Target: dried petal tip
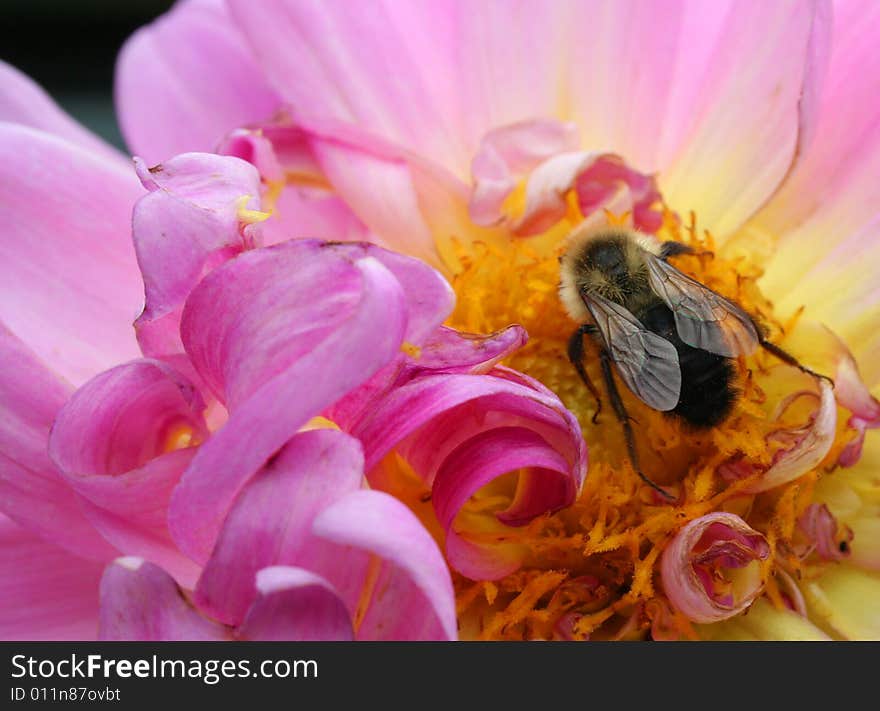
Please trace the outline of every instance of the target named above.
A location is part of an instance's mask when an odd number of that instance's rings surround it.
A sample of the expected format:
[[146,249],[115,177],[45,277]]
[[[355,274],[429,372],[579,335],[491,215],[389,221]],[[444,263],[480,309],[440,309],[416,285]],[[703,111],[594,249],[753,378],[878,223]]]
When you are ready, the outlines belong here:
[[737,515],[726,513],[712,513],[690,522],[677,534],[663,554],[661,565],[661,573],[665,592],[673,606],[695,623],[710,623],[725,619],[744,611],[760,593],[763,586],[757,561],[766,559],[771,551],[763,535],[752,529]]
[[798,527],[810,541],[811,547],[823,560],[840,560],[847,557],[851,554],[850,543],[854,537],[851,529],[847,526],[839,526],[836,519],[825,504],[814,503],[809,506],[798,520]]

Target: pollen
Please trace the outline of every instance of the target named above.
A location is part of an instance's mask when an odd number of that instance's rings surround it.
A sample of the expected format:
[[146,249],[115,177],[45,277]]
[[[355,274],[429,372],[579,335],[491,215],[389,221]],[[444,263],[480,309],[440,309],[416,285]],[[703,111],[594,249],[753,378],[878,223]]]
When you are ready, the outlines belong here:
[[[771,600],[782,601],[774,582],[774,560],[784,559],[790,571],[802,564],[790,551],[796,520],[809,504],[817,471],[762,494],[747,494],[748,487],[786,444],[773,436],[787,426],[803,425],[807,403],[794,403],[779,414],[769,405],[777,371],[784,370],[788,379],[807,376],[761,352],[739,362],[736,386],[740,396],[733,412],[718,428],[696,431],[640,402],[618,381],[625,406],[632,417],[642,468],[653,480],[679,493],[676,504],[665,502],[639,479],[628,460],[623,434],[607,400],[595,423],[597,404],[567,358],[567,341],[577,326],[565,312],[558,297],[559,263],[565,244],[560,237],[581,219],[573,202],[562,225],[540,236],[454,245],[459,268],[451,279],[458,303],[447,325],[466,331],[490,333],[515,323],[526,328],[530,341],[503,364],[532,376],[554,391],[579,420],[590,453],[590,467],[579,499],[570,507],[516,529],[478,523],[508,505],[515,495],[515,474],[508,481],[507,495],[476,496],[467,504],[454,525],[460,536],[522,550],[523,565],[517,572],[492,584],[493,595],[485,595],[485,581],[455,580],[462,631],[483,639],[642,639],[652,627],[664,627],[666,637],[694,638],[693,628],[664,599],[657,563],[668,541],[687,522],[719,509],[748,517],[748,523],[768,539],[772,553],[760,570]],[[657,238],[685,243],[694,252],[670,259],[678,269],[742,306],[765,327],[768,338],[776,342],[795,324],[778,322],[757,283],[763,270],[742,257],[719,257],[712,234],[698,230],[695,216],[684,222],[667,209]],[[602,384],[597,349],[587,338],[585,366],[593,383]],[[835,461],[847,438],[842,435],[821,466]],[[515,214],[523,197],[515,192],[504,207]],[[737,469],[741,461],[749,461],[750,469]]]

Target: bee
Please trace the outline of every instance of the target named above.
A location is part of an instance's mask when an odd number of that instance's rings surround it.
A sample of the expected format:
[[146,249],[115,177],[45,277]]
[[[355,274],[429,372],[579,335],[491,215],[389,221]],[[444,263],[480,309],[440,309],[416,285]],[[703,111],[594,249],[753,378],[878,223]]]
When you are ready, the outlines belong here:
[[560,260],[560,300],[571,318],[581,324],[568,341],[568,357],[598,403],[594,423],[601,409],[601,396],[584,369],[584,336],[590,335],[598,344],[601,370],[612,407],[623,428],[629,457],[639,477],[666,497],[670,495],[640,471],[630,419],[612,377],[612,365],[625,385],[648,407],[675,416],[697,430],[717,426],[731,414],[737,399],[735,358],[752,354],[758,347],[816,377],[823,377],[802,366],[793,356],[766,340],[755,320],[739,306],[678,270],[667,261],[671,256],[695,253],[691,247],[677,242],[660,242],[625,227],[583,228],[571,234],[566,251]]

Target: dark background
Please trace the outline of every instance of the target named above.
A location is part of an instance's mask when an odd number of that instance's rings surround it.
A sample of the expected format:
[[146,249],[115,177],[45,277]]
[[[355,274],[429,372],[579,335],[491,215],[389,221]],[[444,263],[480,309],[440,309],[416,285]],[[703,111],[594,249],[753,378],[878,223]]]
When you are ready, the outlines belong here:
[[0,58],[27,74],[51,94],[64,109],[80,122],[121,148],[123,143],[114,115],[112,96],[113,76],[116,56],[124,41],[140,26],[146,24],[169,9],[173,0],[0,0],[0,16],[3,28]]

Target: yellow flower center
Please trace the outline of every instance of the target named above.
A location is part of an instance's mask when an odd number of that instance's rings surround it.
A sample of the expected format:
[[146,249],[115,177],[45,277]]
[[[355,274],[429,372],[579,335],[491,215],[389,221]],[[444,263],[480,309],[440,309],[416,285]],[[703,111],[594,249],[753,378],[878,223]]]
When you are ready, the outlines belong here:
[[[815,403],[801,397],[776,413],[774,408],[788,393],[816,388],[810,377],[762,352],[739,362],[736,386],[740,393],[734,412],[718,427],[696,432],[672,417],[646,407],[619,382],[625,406],[632,417],[643,471],[656,482],[675,487],[683,494],[678,505],[662,501],[638,477],[629,462],[622,430],[607,401],[595,425],[595,401],[567,358],[567,342],[575,327],[558,298],[559,260],[567,233],[583,218],[572,199],[567,217],[544,235],[454,244],[458,268],[452,279],[458,302],[448,324],[464,331],[489,334],[516,322],[526,328],[530,341],[504,364],[532,376],[554,391],[579,420],[589,450],[589,469],[583,490],[573,506],[517,529],[500,525],[493,516],[515,497],[516,474],[494,483],[471,499],[453,525],[464,538],[518,551],[524,563],[519,571],[495,583],[455,578],[462,636],[486,639],[620,638],[644,636],[662,608],[678,636],[696,635],[686,619],[665,607],[657,573],[659,558],[670,538],[687,522],[718,509],[736,513],[767,537],[772,553],[759,569],[770,599],[780,607],[783,600],[773,578],[775,567],[783,560],[790,572],[802,564],[791,552],[798,517],[809,504],[821,467],[788,484],[754,496],[743,492],[756,476],[741,480],[723,477],[724,468],[742,457],[759,471],[770,467],[775,454],[787,445],[785,438],[773,435],[804,425]],[[694,217],[685,225],[668,209],[657,238],[682,242],[694,248],[695,254],[673,257],[675,267],[740,305],[768,329],[768,339],[778,344],[796,326],[797,316],[784,324],[774,318],[772,304],[763,296],[757,282],[762,273],[759,264],[718,254],[711,234],[698,232]],[[585,366],[594,383],[603,383],[595,347],[588,342]],[[850,435],[842,427],[822,466],[835,461]],[[509,214],[518,211],[523,196],[515,191],[505,206]]]

